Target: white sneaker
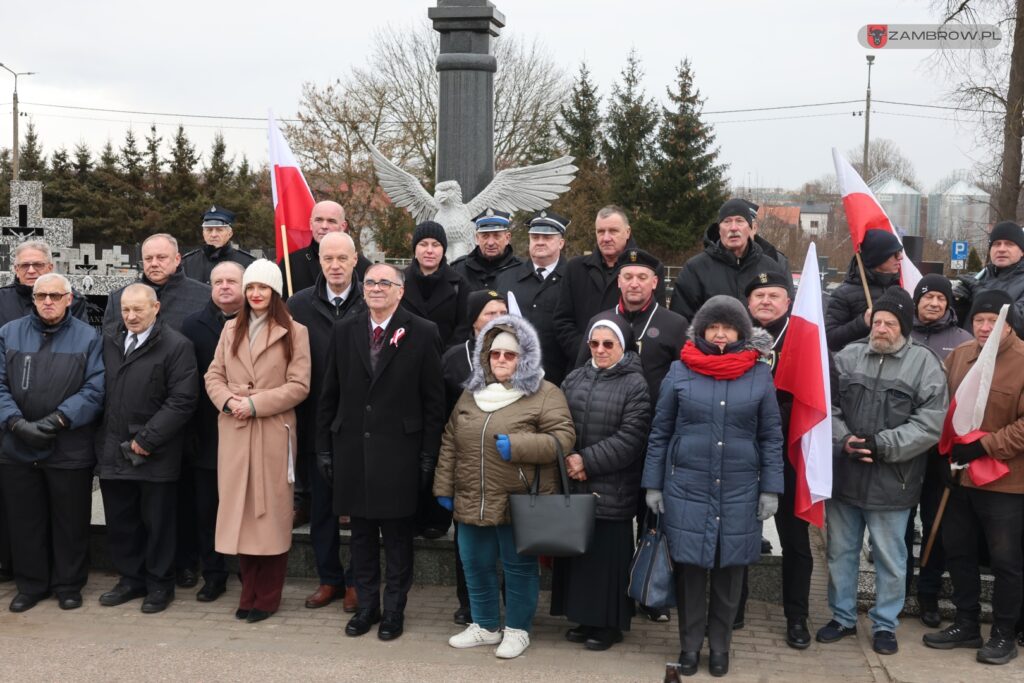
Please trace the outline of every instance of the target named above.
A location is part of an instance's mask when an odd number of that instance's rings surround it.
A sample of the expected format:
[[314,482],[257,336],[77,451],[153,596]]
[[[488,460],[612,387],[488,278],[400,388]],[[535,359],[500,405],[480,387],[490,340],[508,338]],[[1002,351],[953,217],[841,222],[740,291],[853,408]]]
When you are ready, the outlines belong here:
[[495,653],[498,658],[511,659],[519,656],[530,645],[530,640],[528,631],[507,627],[504,630],[504,636]]
[[496,645],[502,641],[502,634],[500,630],[492,632],[482,627],[475,623],[471,623],[464,631],[449,638],[448,644],[452,647],[462,649],[485,645]]

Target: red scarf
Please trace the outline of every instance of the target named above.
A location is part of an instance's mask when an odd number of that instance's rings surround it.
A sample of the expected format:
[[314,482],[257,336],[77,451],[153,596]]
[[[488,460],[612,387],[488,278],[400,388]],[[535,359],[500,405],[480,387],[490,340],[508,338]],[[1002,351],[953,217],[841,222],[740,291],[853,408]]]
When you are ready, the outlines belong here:
[[756,350],[751,349],[720,355],[709,355],[700,351],[692,341],[687,341],[681,351],[680,360],[692,370],[700,374],[712,377],[717,380],[733,380],[743,375],[755,364],[759,355]]

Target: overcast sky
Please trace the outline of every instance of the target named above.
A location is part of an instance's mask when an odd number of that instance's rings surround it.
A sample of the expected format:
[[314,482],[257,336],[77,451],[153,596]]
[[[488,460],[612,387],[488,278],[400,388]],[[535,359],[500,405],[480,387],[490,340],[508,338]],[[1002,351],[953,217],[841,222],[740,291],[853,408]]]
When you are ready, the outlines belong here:
[[[38,75],[18,79],[22,111],[36,124],[47,151],[84,141],[96,149],[109,138],[119,145],[129,125],[142,137],[154,121],[167,138],[180,120],[204,153],[215,131],[222,129],[230,150],[261,164],[267,159],[265,129],[260,123],[107,113],[37,106],[43,104],[159,112],[261,117],[272,107],[281,118],[294,115],[303,81],[325,84],[366,59],[373,32],[385,24],[413,26],[435,2],[425,0],[242,2],[180,0],[170,3],[106,0],[100,3],[60,0],[32,3],[1,0],[0,19],[5,28],[0,61],[19,71],[37,71]],[[647,92],[661,101],[679,60],[690,57],[707,112],[863,99],[867,73],[864,48],[857,43],[856,30],[866,23],[933,23],[937,20],[929,2],[860,1],[856,2],[703,0],[639,1],[500,0],[495,3],[508,20],[505,32],[540,40],[571,75],[585,58],[603,95],[608,93],[632,46],[642,56]],[[714,125],[733,185],[793,188],[832,170],[831,146],[847,151],[863,141],[862,103],[820,108],[706,116]],[[953,112],[875,104],[871,121],[871,135],[893,139],[911,160],[926,190],[954,169],[969,168],[978,160],[973,126],[953,121]],[[930,67],[928,51],[878,51],[872,77],[873,98],[923,104],[949,104],[947,75]],[[11,76],[0,70],[0,146],[11,146]]]

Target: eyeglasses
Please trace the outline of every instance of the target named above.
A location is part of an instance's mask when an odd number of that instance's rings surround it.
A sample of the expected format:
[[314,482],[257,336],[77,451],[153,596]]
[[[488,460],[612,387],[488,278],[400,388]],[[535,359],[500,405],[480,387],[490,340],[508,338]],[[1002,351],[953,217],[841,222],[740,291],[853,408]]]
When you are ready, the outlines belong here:
[[41,303],[47,300],[58,301],[68,294],[67,292],[35,292],[33,295],[34,300]]
[[394,286],[401,286],[401,284],[386,279],[378,280],[366,279],[363,283],[364,289],[372,289],[378,287],[383,290],[388,290]]
[[42,262],[27,262],[23,263],[15,264],[15,269],[20,270],[26,271],[31,269],[34,270],[39,271],[45,268],[49,264]]
[[615,346],[616,342],[612,340],[589,340],[588,344],[591,349],[595,350],[599,348],[603,348],[606,350],[612,350]]
[[503,350],[490,350],[490,360],[498,360],[500,359],[508,361],[515,360],[519,354],[513,351]]

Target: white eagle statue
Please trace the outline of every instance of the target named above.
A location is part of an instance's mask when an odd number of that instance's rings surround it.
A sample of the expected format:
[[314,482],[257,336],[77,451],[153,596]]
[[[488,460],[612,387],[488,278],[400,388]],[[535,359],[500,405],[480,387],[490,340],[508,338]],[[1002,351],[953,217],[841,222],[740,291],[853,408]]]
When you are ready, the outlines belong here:
[[393,163],[372,144],[368,143],[380,185],[394,204],[408,210],[416,223],[432,220],[444,226],[448,241],[447,257],[450,262],[473,250],[475,227],[472,219],[488,208],[511,213],[518,210],[538,211],[547,207],[564,192],[568,190],[577,170],[572,156],[566,156],[541,164],[499,171],[488,185],[468,203],[464,203],[460,183],[450,180],[437,183],[433,197],[426,191],[419,180]]

